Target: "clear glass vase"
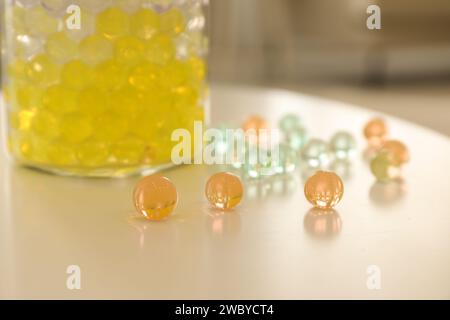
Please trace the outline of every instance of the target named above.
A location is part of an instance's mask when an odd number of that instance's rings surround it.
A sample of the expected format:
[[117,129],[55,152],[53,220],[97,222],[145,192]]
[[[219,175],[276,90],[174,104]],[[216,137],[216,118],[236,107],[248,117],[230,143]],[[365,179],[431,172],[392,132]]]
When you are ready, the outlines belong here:
[[207,39],[205,35],[205,0],[7,0],[4,4],[3,31],[2,86],[7,115],[8,145],[11,155],[21,164],[64,175],[114,177],[159,170],[171,165],[172,132],[179,127],[193,132],[194,121],[205,121],[207,110],[207,92],[206,71]]

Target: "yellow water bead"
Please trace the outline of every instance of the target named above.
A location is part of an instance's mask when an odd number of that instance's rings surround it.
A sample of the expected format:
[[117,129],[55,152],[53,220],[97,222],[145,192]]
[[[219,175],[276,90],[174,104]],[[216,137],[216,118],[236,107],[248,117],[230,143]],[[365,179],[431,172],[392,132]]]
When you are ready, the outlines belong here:
[[32,35],[40,36],[44,35],[48,35],[58,31],[62,25],[62,22],[51,16],[42,6],[39,5],[25,10],[25,21],[28,32]]
[[120,64],[113,60],[108,60],[98,65],[95,69],[95,82],[96,86],[102,89],[107,90],[113,90],[117,89],[123,85],[127,80],[127,70]]
[[138,116],[141,110],[142,102],[142,98],[143,94],[133,87],[129,85],[126,85],[121,88],[112,92],[109,97],[109,107],[111,111],[119,115],[128,119],[134,119]]
[[12,26],[16,33],[19,34],[26,34],[27,32],[27,27],[25,17],[25,11],[27,11],[23,8],[18,6],[14,6],[12,12]]
[[76,155],[80,165],[83,167],[94,167],[96,168],[108,165],[109,151],[107,145],[101,142],[94,141],[90,141],[77,146]]
[[129,137],[116,142],[112,147],[111,151],[116,160],[116,162],[122,165],[126,165],[130,166],[134,165],[138,165],[142,163],[144,158],[146,149],[146,145],[144,141],[140,139],[132,137]]
[[172,40],[172,38],[166,35],[159,35],[146,42],[145,49],[145,56],[146,60],[152,63],[160,65],[164,65],[174,59],[175,55],[175,46]]
[[49,85],[58,81],[59,80],[60,70],[59,66],[50,59],[48,55],[41,54],[35,57],[27,64],[26,71],[27,76],[34,84],[44,86]]
[[94,71],[91,67],[84,63],[80,60],[74,60],[65,64],[62,69],[61,80],[64,86],[66,86],[69,88],[78,90],[83,88],[87,86],[93,82]]
[[175,106],[179,108],[186,108],[190,107],[195,106],[198,104],[200,97],[198,90],[190,86],[183,85],[181,86],[175,87],[172,92],[173,92]]
[[177,35],[181,33],[185,30],[186,23],[186,19],[183,13],[179,9],[174,7],[162,14],[160,18],[161,22],[161,31],[170,35]]
[[42,101],[43,106],[52,112],[58,114],[64,114],[76,111],[78,107],[77,102],[77,91],[73,90],[61,85],[54,85],[47,88],[43,96]]
[[22,111],[13,111],[9,113],[9,124],[12,129],[14,129],[24,131],[28,131],[31,127],[32,121],[34,116],[36,112],[35,110],[24,110]]
[[187,84],[189,81],[189,65],[185,62],[175,60],[172,61],[161,69],[161,84],[167,87],[175,87]]
[[124,117],[108,112],[98,117],[95,121],[95,130],[94,137],[98,140],[104,142],[113,142],[123,137],[127,133],[128,127],[128,122]]
[[99,63],[112,58],[113,56],[113,44],[109,41],[99,35],[94,34],[83,39],[79,46],[79,51],[80,59],[84,62],[91,65],[95,65]]
[[15,88],[15,92],[14,101],[18,104],[12,107],[22,109],[38,108],[37,107],[41,106],[41,103],[43,95],[43,90],[37,86],[28,84],[23,84],[25,85],[20,85]]
[[13,80],[18,81],[25,81],[28,79],[27,72],[27,63],[25,60],[21,59],[14,59],[7,67],[7,73],[9,77]]
[[97,32],[102,35],[109,39],[114,39],[125,35],[129,32],[130,26],[130,18],[125,12],[120,9],[116,7],[111,7],[101,13],[97,16],[96,27]]
[[78,114],[71,114],[66,116],[62,119],[60,128],[61,132],[61,136],[65,142],[76,144],[80,143],[84,141],[90,137],[93,133],[94,128],[91,122],[83,116]]
[[33,132],[37,134],[40,137],[45,139],[50,140],[54,139],[58,137],[60,133],[60,120],[57,116],[50,112],[45,110],[41,110],[33,117],[32,124],[32,128]]
[[141,60],[142,60],[145,49],[145,45],[139,38],[131,36],[125,36],[120,38],[116,41],[114,46],[115,54],[115,58],[119,63],[129,65],[135,65]]
[[52,59],[63,62],[70,60],[78,55],[78,44],[73,40],[69,38],[65,32],[58,32],[49,36],[46,43],[45,48],[47,53]]
[[137,65],[132,71],[129,77],[129,83],[136,88],[142,90],[146,90],[154,88],[158,85],[160,77],[161,72],[160,68],[156,65],[148,62],[144,62]]
[[207,72],[207,66],[204,60],[198,57],[194,56],[194,57],[189,58],[188,62],[191,74],[190,73],[192,80],[197,81],[202,81],[205,79]]
[[78,98],[78,109],[80,113],[86,116],[91,117],[95,117],[103,113],[107,108],[107,101],[108,97],[105,92],[95,87],[87,87],[80,92]]
[[132,16],[131,21],[131,30],[132,34],[142,39],[148,40],[154,36],[159,32],[160,26],[160,15],[151,9],[141,9]]
[[64,144],[59,143],[57,144],[50,144],[47,148],[47,157],[50,164],[54,166],[64,167],[68,167],[75,166],[78,162],[74,148],[68,146]]

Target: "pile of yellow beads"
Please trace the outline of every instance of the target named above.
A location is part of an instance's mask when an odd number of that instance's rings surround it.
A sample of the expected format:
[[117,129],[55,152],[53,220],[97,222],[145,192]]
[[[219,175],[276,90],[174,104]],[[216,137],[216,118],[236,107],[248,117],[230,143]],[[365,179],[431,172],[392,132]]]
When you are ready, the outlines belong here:
[[[145,166],[159,166],[170,162],[172,143],[170,139],[172,131],[179,128],[185,128],[192,132],[194,120],[203,121],[206,66],[202,57],[199,41],[192,35],[201,33],[187,30],[188,14],[175,6],[162,12],[143,6],[131,12],[123,10],[121,6],[106,7],[97,12],[89,7],[96,2],[86,1],[86,7],[82,5],[81,20],[83,24],[81,30],[65,30],[64,19],[56,17],[43,6],[25,7],[15,6],[13,12],[15,38],[25,43],[38,34],[43,43],[43,50],[25,59],[21,47],[17,45],[8,60],[7,84],[5,95],[10,118],[9,147],[15,157],[26,164],[48,169],[60,170],[66,173],[89,175],[113,175],[121,170],[133,170]],[[181,40],[185,40],[186,49],[181,56],[177,51]]]

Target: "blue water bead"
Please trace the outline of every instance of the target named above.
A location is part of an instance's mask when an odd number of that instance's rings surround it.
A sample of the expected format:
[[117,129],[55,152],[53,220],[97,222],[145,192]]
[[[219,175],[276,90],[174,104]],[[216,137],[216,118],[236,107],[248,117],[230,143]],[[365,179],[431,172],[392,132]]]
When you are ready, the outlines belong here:
[[351,157],[355,151],[356,147],[356,141],[354,137],[349,133],[344,131],[340,131],[333,136],[330,141],[330,149],[333,154],[339,159],[347,159]]

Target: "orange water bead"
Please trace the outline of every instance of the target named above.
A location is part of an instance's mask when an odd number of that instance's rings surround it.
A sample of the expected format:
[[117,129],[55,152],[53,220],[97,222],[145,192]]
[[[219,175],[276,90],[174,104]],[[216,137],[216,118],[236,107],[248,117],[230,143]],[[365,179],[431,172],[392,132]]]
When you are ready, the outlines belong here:
[[377,118],[370,120],[366,125],[364,129],[364,135],[371,145],[381,145],[385,138],[388,133],[388,129],[383,119]]
[[406,163],[409,162],[410,158],[409,152],[407,147],[402,142],[395,140],[389,140],[384,143],[381,148],[381,151],[387,154],[391,163],[398,166]]
[[304,192],[307,199],[313,206],[321,208],[331,208],[338,204],[343,197],[344,189],[343,183],[339,176],[332,172],[319,171],[308,179],[305,185]]
[[205,190],[205,194],[208,200],[215,208],[224,210],[233,208],[237,206],[241,201],[243,197],[243,186],[241,180],[235,175],[227,172],[223,172],[213,175],[207,182]]
[[138,212],[148,219],[151,220],[157,221],[165,219],[171,215],[177,204],[178,197],[175,185],[167,178],[158,174],[154,174],[140,180],[135,188],[133,197],[135,206]]

